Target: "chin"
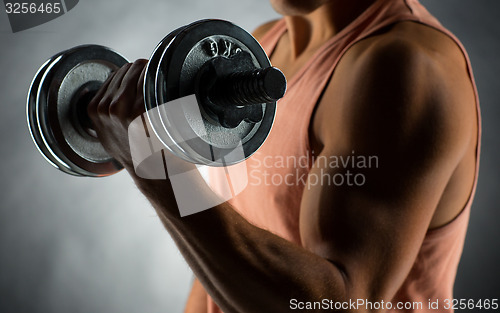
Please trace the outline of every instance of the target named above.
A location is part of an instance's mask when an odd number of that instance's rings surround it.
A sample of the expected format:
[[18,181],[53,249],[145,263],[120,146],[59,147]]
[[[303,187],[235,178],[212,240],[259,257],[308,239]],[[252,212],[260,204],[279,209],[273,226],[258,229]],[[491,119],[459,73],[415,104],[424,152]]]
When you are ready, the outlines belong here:
[[282,15],[287,16],[303,15],[308,14],[312,12],[321,6],[330,1],[326,0],[270,0],[271,4],[275,11]]

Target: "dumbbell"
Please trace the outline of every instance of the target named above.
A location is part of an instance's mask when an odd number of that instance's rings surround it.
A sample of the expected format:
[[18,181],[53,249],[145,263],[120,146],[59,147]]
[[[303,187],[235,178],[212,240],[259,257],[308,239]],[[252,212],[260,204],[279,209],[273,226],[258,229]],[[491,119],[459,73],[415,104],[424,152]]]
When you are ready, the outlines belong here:
[[[170,152],[187,161],[197,164],[220,166],[235,164],[248,158],[260,148],[271,130],[276,112],[276,101],[283,97],[286,89],[285,75],[271,65],[266,53],[252,35],[230,22],[221,20],[201,20],[174,30],[157,45],[148,62],[143,84],[145,109],[152,128],[158,138]],[[56,54],[42,65],[33,78],[27,97],[27,121],[35,146],[49,163],[63,172],[78,176],[97,177],[108,176],[121,170],[122,166],[107,153],[98,140],[87,113],[88,104],[108,76],[129,61],[108,47],[96,45],[83,45]],[[169,115],[164,105],[194,95],[199,108],[200,118],[194,118],[190,112],[179,107],[174,117]],[[239,154],[230,153],[238,146],[244,152]]]

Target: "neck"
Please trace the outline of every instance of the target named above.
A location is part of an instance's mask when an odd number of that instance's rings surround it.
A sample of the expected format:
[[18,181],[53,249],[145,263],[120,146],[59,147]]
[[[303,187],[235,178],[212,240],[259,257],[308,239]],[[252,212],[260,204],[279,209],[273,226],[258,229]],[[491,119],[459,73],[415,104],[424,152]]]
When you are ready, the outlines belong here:
[[290,43],[292,59],[296,59],[305,53],[314,51],[352,22],[372,4],[377,0],[361,0],[355,1],[335,0],[323,5],[314,11],[306,15],[290,16],[285,16]]

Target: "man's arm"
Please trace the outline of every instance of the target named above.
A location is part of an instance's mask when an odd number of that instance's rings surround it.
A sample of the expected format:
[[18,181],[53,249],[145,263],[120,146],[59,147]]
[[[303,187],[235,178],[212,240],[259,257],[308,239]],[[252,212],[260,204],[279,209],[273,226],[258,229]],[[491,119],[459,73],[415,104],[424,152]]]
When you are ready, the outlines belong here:
[[[207,294],[203,287],[197,278],[195,276],[189,295],[185,308],[185,313],[203,313],[207,312],[207,307],[206,309],[207,301]],[[256,28],[252,33],[256,40],[260,41],[263,36],[267,34],[269,30],[273,27],[278,20],[272,20],[261,25]]]
[[[379,156],[380,167],[366,171],[366,184],[360,187],[337,187],[318,185],[304,191],[300,220],[303,248],[249,223],[227,203],[188,217],[180,218],[169,181],[144,180],[136,176],[130,162],[116,145],[106,146],[110,153],[125,165],[141,190],[153,204],[164,224],[205,289],[225,312],[288,312],[290,298],[294,298],[304,301],[318,301],[324,298],[340,301],[359,298],[373,301],[390,300],[404,279],[412,265],[439,199],[456,165],[463,154],[472,130],[471,123],[463,123],[459,129],[452,118],[462,115],[460,111],[450,115],[440,82],[447,79],[447,74],[431,57],[410,45],[390,46],[375,50],[360,59],[352,70],[352,92],[341,100],[353,108],[346,116],[347,130],[345,142],[354,142],[355,146],[343,145],[332,136],[334,131],[325,126],[319,136],[323,145],[322,155],[329,156],[349,155],[354,148],[358,154]],[[121,110],[106,110],[106,106],[117,102],[103,96],[92,116],[98,126],[108,131],[97,134],[114,138],[126,137],[126,133],[108,135],[110,131],[120,132],[121,127],[115,128],[111,124],[129,117]],[[206,185],[193,183],[193,191],[208,199],[215,196]],[[119,86],[125,86],[135,79],[126,75],[121,76]],[[318,174],[319,165],[312,170],[311,175]],[[333,175],[338,169],[326,168]]]
[[[410,271],[438,204],[453,173],[476,137],[476,112],[472,86],[468,76],[463,56],[455,45],[451,51],[430,50],[405,38],[389,38],[370,40],[338,66],[333,79],[337,86],[325,92],[325,99],[316,112],[315,135],[322,150],[319,157],[342,156],[355,158],[355,165],[340,168],[326,167],[321,162],[309,173],[320,177],[326,172],[330,178],[339,173],[345,178],[348,171],[362,174],[366,181],[360,186],[341,186],[333,188],[313,188],[305,191],[302,201],[301,222],[301,237],[305,248],[329,260],[343,270],[350,299],[391,300]],[[366,163],[358,165],[356,156],[366,157]],[[341,119],[331,115],[341,112]],[[347,130],[339,134],[338,129]]]

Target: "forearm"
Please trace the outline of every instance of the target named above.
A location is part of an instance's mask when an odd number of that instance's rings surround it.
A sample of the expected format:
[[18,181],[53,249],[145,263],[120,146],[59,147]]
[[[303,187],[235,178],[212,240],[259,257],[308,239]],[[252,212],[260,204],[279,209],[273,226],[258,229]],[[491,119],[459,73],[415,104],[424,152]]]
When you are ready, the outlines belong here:
[[[226,312],[280,312],[289,311],[289,301],[294,298],[304,301],[318,301],[326,297],[339,302],[346,298],[345,283],[341,272],[335,265],[295,244],[250,224],[227,203],[215,207],[209,210],[181,218],[174,208],[175,202],[167,194],[171,192],[168,181],[148,181],[136,180],[139,186],[150,200],[182,253],[200,281],[222,309]],[[200,188],[207,198],[213,196],[209,190]],[[198,196],[200,190],[195,189]]]

